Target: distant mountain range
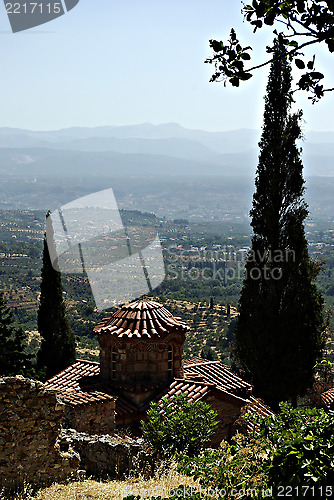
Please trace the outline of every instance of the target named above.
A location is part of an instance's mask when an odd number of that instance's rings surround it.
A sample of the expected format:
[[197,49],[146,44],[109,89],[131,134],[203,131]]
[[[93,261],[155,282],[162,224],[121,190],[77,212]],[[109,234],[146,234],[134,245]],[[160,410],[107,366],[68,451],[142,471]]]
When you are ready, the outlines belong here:
[[[147,123],[132,126],[85,128],[76,127],[54,131],[33,131],[9,128],[0,128],[0,172],[2,176],[22,176],[26,177],[53,176],[71,177],[108,176],[116,177],[133,176],[158,176],[162,175],[177,176],[199,175],[212,176],[254,176],[257,160],[260,131],[245,129],[222,132],[211,132],[187,129],[175,123],[156,125]],[[334,176],[334,132],[310,132],[301,146],[304,151],[303,158],[306,176]]]

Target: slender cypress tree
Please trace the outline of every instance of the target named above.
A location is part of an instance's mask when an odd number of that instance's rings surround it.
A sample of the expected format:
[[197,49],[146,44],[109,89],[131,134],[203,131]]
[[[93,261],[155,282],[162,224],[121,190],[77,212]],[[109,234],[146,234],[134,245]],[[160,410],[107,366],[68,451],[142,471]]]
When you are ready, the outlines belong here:
[[255,386],[255,393],[275,406],[281,400],[296,400],[297,395],[303,395],[312,381],[316,360],[320,357],[324,344],[325,321],[323,315],[323,299],[314,282],[320,268],[309,257],[303,222],[309,213],[303,197],[304,189],[303,168],[300,151],[295,143],[301,136],[300,120],[303,113],[290,114],[292,97],[291,86],[291,68],[283,45],[279,38],[274,41],[274,59],[271,65],[265,100],[264,120],[260,144],[260,151],[255,183],[256,187],[251,213],[253,230],[252,247],[246,262],[245,277],[239,303],[239,315],[235,336],[234,358],[236,366],[242,369]]
[[25,335],[21,328],[16,328],[14,324],[14,316],[12,310],[7,305],[6,301],[2,292],[0,294],[0,376],[26,375],[31,376],[33,373],[30,356],[25,353],[24,350],[26,346]]
[[49,253],[47,242],[45,237],[43,252],[43,263],[41,277],[41,291],[39,308],[38,313],[38,330],[42,337],[42,342],[41,347],[38,353],[38,366],[40,373],[41,379],[48,379],[74,362],[76,358],[75,349],[75,338],[66,317],[62,283],[61,278],[61,273],[55,270],[52,265]]

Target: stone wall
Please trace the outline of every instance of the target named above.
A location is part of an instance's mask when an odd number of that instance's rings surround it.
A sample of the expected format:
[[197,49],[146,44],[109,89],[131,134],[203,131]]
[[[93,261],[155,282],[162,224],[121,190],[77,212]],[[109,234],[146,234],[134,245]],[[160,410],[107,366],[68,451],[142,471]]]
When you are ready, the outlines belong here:
[[65,452],[69,449],[73,448],[80,455],[81,461],[80,468],[86,471],[87,475],[102,478],[121,478],[131,472],[135,475],[137,473],[143,474],[152,472],[154,465],[152,461],[152,456],[146,453],[143,448],[143,440],[139,439],[135,440],[117,435],[97,435],[93,436],[85,433],[79,433],[75,430],[71,429],[63,429],[60,434],[60,448]]
[[80,432],[85,432],[89,434],[111,434],[115,428],[115,401],[103,400],[88,404],[73,405],[66,404],[65,410],[64,427],[73,428]]
[[58,440],[59,431],[64,412],[64,405],[57,400],[55,391],[45,388],[44,384],[20,376],[0,378],[0,486],[6,488],[18,487],[25,481],[36,486],[48,484],[54,481],[62,481],[77,471],[80,458],[70,447],[66,452],[60,451]]

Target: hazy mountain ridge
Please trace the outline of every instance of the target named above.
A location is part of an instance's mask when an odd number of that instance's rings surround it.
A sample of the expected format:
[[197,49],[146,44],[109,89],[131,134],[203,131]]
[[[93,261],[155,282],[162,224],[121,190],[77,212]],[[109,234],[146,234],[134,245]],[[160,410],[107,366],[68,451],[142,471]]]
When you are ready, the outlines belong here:
[[[0,170],[2,174],[37,176],[42,175],[117,175],[121,173],[125,175],[223,175],[254,176],[258,155],[257,143],[260,137],[260,131],[247,129],[222,132],[211,132],[187,129],[174,123],[160,125],[142,124],[133,126],[84,128],[76,127],[54,131],[32,131],[20,129],[0,128]],[[334,132],[311,132],[306,136],[315,142],[306,141],[302,142],[305,175],[334,176]]]

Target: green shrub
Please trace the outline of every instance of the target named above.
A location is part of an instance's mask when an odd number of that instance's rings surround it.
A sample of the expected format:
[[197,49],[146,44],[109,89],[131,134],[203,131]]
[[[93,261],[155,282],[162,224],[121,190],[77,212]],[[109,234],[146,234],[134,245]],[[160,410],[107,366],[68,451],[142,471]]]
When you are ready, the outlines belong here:
[[[267,442],[260,438],[254,438],[250,440],[245,436],[238,434],[233,438],[232,444],[223,441],[218,450],[205,450],[202,456],[193,458],[183,456],[179,456],[179,471],[183,474],[187,475],[199,480],[199,482],[203,489],[214,488],[224,492],[224,498],[228,499],[249,498],[262,498],[262,491],[268,487],[268,478],[266,470],[266,464],[268,459]],[[251,497],[243,493],[248,490],[252,490],[256,493]]]
[[279,485],[290,486],[325,486],[334,484],[334,412],[326,412],[322,409],[294,409],[289,403],[280,403],[280,412],[277,417],[255,418],[257,422],[261,436],[266,439],[271,450],[270,459],[268,463],[268,473],[270,485],[274,487]]
[[163,398],[161,408],[157,403],[151,402],[147,415],[149,420],[141,422],[145,439],[151,444],[153,450],[157,455],[164,456],[170,456],[177,452],[183,452],[190,456],[198,453],[209,440],[215,429],[218,424],[217,418],[217,414],[207,403],[200,401],[191,402],[186,395],[183,393],[170,399]]

